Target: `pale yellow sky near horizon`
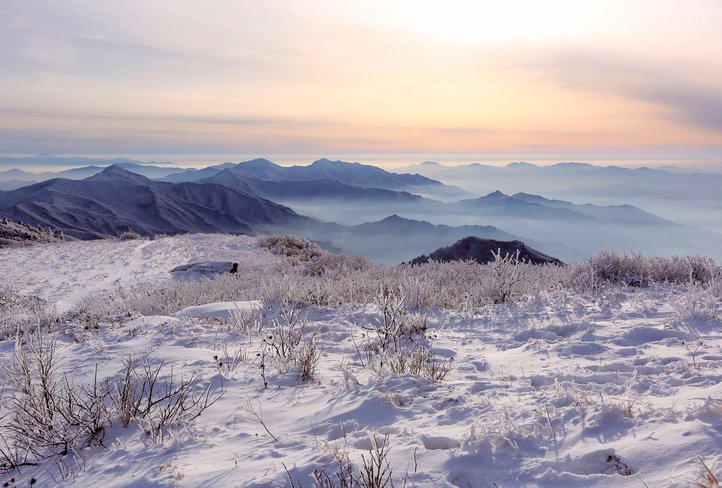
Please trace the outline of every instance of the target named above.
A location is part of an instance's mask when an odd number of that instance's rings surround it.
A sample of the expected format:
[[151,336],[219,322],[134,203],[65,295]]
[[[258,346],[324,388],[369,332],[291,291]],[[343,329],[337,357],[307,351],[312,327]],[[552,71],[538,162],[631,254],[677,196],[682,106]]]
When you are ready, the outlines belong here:
[[112,2],[31,0],[9,0],[0,13],[0,133],[0,154],[61,153],[123,155],[202,155],[255,154],[262,156],[293,154],[294,158],[370,154],[425,154],[470,155],[468,162],[487,159],[620,161],[625,160],[722,161],[722,14],[722,1],[512,1],[505,2],[450,0],[444,2],[388,0],[283,2],[169,0]]

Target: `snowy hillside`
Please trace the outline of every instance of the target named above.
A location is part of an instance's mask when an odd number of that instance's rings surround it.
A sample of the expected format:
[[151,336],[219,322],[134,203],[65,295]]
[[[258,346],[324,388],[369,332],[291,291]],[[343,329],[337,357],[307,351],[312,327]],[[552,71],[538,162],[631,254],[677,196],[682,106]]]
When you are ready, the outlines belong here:
[[307,224],[309,219],[298,215],[290,209],[261,198],[246,194],[223,185],[188,183],[177,184],[157,182],[115,166],[110,166],[99,173],[83,180],[55,179],[0,194],[0,215],[36,225],[61,230],[67,235],[81,239],[101,238],[119,235],[128,230],[144,235],[155,235],[160,233],[207,232],[241,233],[248,234],[280,227]]
[[[0,251],[4,287],[0,284],[0,403],[0,482],[40,486],[227,487],[342,486],[339,480],[355,479],[356,486],[456,487],[668,487],[713,486],[709,471],[722,476],[722,336],[720,269],[704,259],[660,260],[603,255],[573,266],[531,266],[502,261],[483,266],[469,263],[432,263],[417,267],[376,265],[364,259],[329,254],[304,241],[221,235],[187,235],[152,240],[69,242]],[[168,272],[176,266],[199,261],[238,262],[238,272],[203,280],[179,280]],[[367,474],[376,475],[378,484],[364,484]]]

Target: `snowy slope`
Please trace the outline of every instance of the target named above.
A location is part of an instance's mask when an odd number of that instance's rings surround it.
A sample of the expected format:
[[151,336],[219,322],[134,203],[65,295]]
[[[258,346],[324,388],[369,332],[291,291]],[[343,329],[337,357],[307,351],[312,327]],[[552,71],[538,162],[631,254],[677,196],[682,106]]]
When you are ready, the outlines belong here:
[[38,296],[56,307],[61,312],[67,311],[81,299],[92,293],[114,290],[120,285],[126,286],[146,282],[171,279],[170,272],[174,267],[192,262],[249,259],[260,259],[271,263],[275,258],[260,248],[252,237],[220,234],[189,234],[153,240],[106,240],[66,242],[48,246],[38,246],[22,249],[0,249],[0,260],[6,284],[22,294]]
[[[91,381],[97,366],[99,377],[117,375],[127,355],[148,356],[184,375],[194,374],[224,395],[194,422],[170,428],[162,442],[152,441],[138,426],[107,428],[102,444],[10,474],[24,487],[32,476],[43,486],[164,487],[289,487],[289,480],[311,487],[313,470],[324,468],[332,475],[339,453],[359,465],[375,441],[390,445],[388,457],[395,486],[440,487],[538,486],[549,487],[684,487],[703,479],[698,453],[715,473],[722,473],[722,325],[718,319],[684,322],[671,306],[686,295],[685,287],[657,286],[647,289],[612,287],[592,297],[553,293],[511,305],[491,305],[471,313],[454,310],[424,310],[429,330],[412,340],[429,347],[452,368],[440,382],[365,366],[359,350],[381,317],[376,304],[302,309],[297,312],[315,338],[321,355],[314,379],[301,382],[295,369],[269,361],[266,369],[268,388],[264,388],[258,356],[263,346],[258,337],[294,318],[256,302],[230,302],[183,309],[164,316],[131,316],[91,331],[74,322],[62,325],[57,333],[61,370],[72,371],[74,382]],[[264,266],[270,274],[281,258],[266,253],[253,238],[196,234],[149,241],[76,242],[0,251],[0,260],[7,282],[22,293],[36,293],[67,310],[87,294],[141,281],[161,283],[175,265],[198,260],[248,260]],[[263,334],[238,324],[254,313],[265,328]],[[9,362],[16,341],[0,341],[0,362]]]

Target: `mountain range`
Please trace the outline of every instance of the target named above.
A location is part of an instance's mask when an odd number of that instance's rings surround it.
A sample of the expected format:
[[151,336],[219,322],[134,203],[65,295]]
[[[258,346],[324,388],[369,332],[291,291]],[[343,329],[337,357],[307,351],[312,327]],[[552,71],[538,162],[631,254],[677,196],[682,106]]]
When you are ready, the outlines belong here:
[[[122,159],[112,160],[112,165],[153,179],[173,183],[206,181],[221,182],[234,178],[244,180],[250,178],[263,181],[290,182],[331,181],[360,188],[384,189],[429,195],[444,199],[457,199],[473,195],[455,187],[451,187],[440,182],[417,174],[400,174],[389,172],[374,166],[324,159],[320,159],[308,166],[280,166],[266,159],[260,158],[239,163],[225,163],[200,169],[185,169],[177,167],[160,166]],[[100,173],[105,167],[97,164],[56,172],[31,173],[16,168],[0,172],[0,190],[11,190],[30,184],[55,178],[81,179]]]
[[[84,179],[102,172],[108,166],[90,165],[54,172],[49,171],[38,173],[28,172],[15,168],[8,170],[0,171],[0,190],[13,190],[21,187],[55,178],[76,179]],[[164,167],[122,160],[122,161],[111,165],[125,170],[151,178],[162,178],[182,170],[177,167]]]
[[63,231],[67,235],[83,239],[116,236],[126,231],[133,231],[143,235],[153,235],[161,233],[204,232],[243,233],[250,234],[261,231],[270,231],[279,226],[286,228],[304,224],[310,220],[281,205],[239,191],[224,185],[188,183],[175,184],[154,181],[116,166],[110,166],[97,174],[82,180],[53,179],[8,192],[0,192],[0,215],[14,219]]
[[[714,232],[678,224],[631,205],[578,204],[525,192],[508,195],[497,189],[484,196],[469,198],[469,194],[430,178],[414,174],[398,174],[357,163],[320,160],[309,166],[280,166],[262,158],[236,164],[227,163],[199,170],[148,166],[126,161],[110,167],[89,166],[52,174],[84,179],[55,178],[10,191],[0,191],[0,215],[64,231],[66,235],[81,238],[105,237],[131,230],[144,235],[185,232],[296,233],[382,260],[407,260],[467,236],[501,240],[521,240],[568,262],[607,249],[665,255],[699,253],[719,257],[722,237]],[[588,170],[587,166],[563,165],[550,171]],[[512,171],[539,171],[524,164],[516,164]],[[24,177],[22,170],[4,172],[7,178]]]
[[[490,226],[468,226],[454,227],[403,218],[393,215],[379,221],[350,226],[324,222],[300,215],[288,208],[252,194],[214,182],[195,182],[173,183],[156,181],[112,165],[97,174],[82,180],[73,180],[57,178],[0,194],[0,216],[62,231],[68,236],[83,239],[104,238],[131,231],[148,236],[189,232],[258,233],[292,233],[331,243],[349,252],[370,256],[382,261],[392,262],[404,260],[469,234],[490,238],[512,240],[520,237]],[[368,199],[377,194],[396,196],[395,191],[349,187]],[[310,182],[281,182],[282,185],[305,187]],[[421,198],[408,194],[401,194],[403,198]],[[563,247],[565,253],[578,251]],[[347,187],[339,183],[341,191]]]
[[524,192],[544,195],[556,199],[586,202],[602,205],[616,204],[622,202],[643,208],[667,219],[722,233],[722,174],[699,171],[677,167],[631,168],[616,166],[599,166],[583,163],[560,163],[547,166],[539,166],[527,163],[512,163],[505,166],[494,166],[479,164],[448,166],[432,162],[404,167],[402,171],[411,171],[461,187],[467,191],[482,194],[497,190],[510,194]]
[[390,172],[374,166],[324,159],[318,160],[309,165],[284,166],[278,165],[266,159],[260,158],[221,168],[212,174],[213,170],[205,171],[202,178],[198,178],[200,172],[191,170],[165,177],[165,181],[183,181],[185,177],[190,181],[212,180],[218,182],[232,178],[241,179],[250,178],[264,181],[287,182],[331,181],[360,188],[368,188],[404,191],[447,199],[461,198],[471,194],[456,187],[451,187],[433,179],[416,174]]

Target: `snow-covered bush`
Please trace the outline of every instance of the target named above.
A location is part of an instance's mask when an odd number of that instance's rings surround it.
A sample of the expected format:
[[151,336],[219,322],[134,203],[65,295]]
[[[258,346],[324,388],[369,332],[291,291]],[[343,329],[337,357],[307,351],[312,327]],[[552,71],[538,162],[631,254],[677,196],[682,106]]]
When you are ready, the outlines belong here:
[[377,372],[384,376],[388,374],[402,376],[408,375],[421,377],[431,381],[442,381],[451,369],[451,361],[448,359],[444,359],[433,353],[430,348],[419,344],[412,345],[414,346],[400,347],[392,351],[388,351],[380,356]]
[[136,359],[131,357],[126,360],[123,369],[118,377],[104,382],[103,389],[109,393],[110,405],[106,407],[113,418],[120,418],[122,424],[125,428],[132,422],[137,422],[152,440],[162,442],[166,431],[169,427],[194,420],[223,395],[223,391],[212,395],[213,382],[203,386],[195,375],[185,378],[179,377],[172,372],[161,374],[164,366],[163,362],[154,363],[147,357]]
[[487,293],[489,297],[495,304],[506,303],[523,287],[528,284],[529,276],[534,266],[524,262],[519,259],[519,250],[515,255],[509,255],[501,256],[501,252],[493,253],[495,259],[489,263],[490,273],[489,279],[487,283]]
[[133,231],[126,231],[119,236],[120,239],[125,241],[126,240],[143,240],[146,238]]
[[684,293],[673,298],[671,302],[677,316],[682,322],[705,321],[714,320],[718,315],[717,309],[719,301],[710,289],[693,283],[690,283]]
[[36,329],[52,330],[62,319],[53,306],[49,305],[46,300],[33,295],[18,294],[8,287],[0,288],[0,340],[35,331]]
[[125,428],[133,422],[138,423],[153,440],[161,441],[168,426],[193,420],[218,399],[223,392],[211,396],[212,382],[202,388],[200,394],[196,390],[200,385],[197,377],[179,378],[172,372],[162,375],[163,362],[153,365],[149,360],[137,361],[129,359],[122,373],[117,378],[99,379],[96,374],[92,384],[75,384],[67,373],[61,371],[55,338],[38,332],[27,336],[26,345],[17,345],[11,361],[1,371],[7,380],[6,387],[0,390],[0,403],[5,411],[0,419],[0,470],[7,470],[28,465],[59,455],[63,456],[78,449],[102,444],[106,428],[118,419]]
[[[360,466],[350,460],[348,455],[345,451],[335,450],[333,458],[336,467],[332,468],[325,466],[314,469],[311,476],[314,488],[391,488],[395,486],[393,480],[393,468],[389,462],[390,444],[388,435],[381,438],[374,435],[371,440],[371,446],[368,450],[367,455],[362,455]],[[302,488],[303,484],[300,480],[295,479],[286,467],[287,477],[291,488]]]
[[274,254],[294,258],[300,261],[307,261],[320,256],[324,252],[318,245],[305,238],[296,236],[266,236],[259,238],[260,245],[268,249]]
[[119,288],[109,295],[99,295],[86,299],[78,309],[94,310],[108,316],[138,313],[148,315],[173,313],[185,307],[214,302],[261,299],[268,308],[287,303],[303,306],[335,307],[351,304],[363,305],[376,303],[380,289],[392,290],[402,296],[405,311],[418,311],[431,308],[458,309],[470,317],[477,311],[494,304],[509,303],[556,294],[561,296],[573,291],[595,296],[603,287],[621,285],[646,286],[655,282],[682,284],[692,281],[708,287],[713,294],[722,295],[722,280],[719,267],[710,260],[698,257],[676,258],[650,258],[635,254],[621,256],[608,251],[582,262],[564,266],[552,265],[533,265],[521,262],[513,256],[498,256],[493,262],[483,265],[473,262],[430,262],[419,265],[402,264],[393,266],[371,263],[364,258],[333,254],[314,248],[315,244],[299,238],[275,239],[265,238],[290,252],[291,257],[270,263],[261,261],[240,261],[237,273],[190,281],[175,280],[152,284],[142,284],[129,288]]
[[719,272],[719,268],[712,259],[696,255],[682,257],[674,256],[670,258],[660,257],[646,257],[638,253],[620,255],[612,251],[605,251],[585,261],[593,270],[597,279],[612,283],[621,283],[632,286],[647,286],[652,283],[671,283],[678,284],[690,282],[701,284],[706,284],[713,280],[714,276]]
[[615,252],[611,251],[604,251],[588,260],[595,271],[597,277],[602,280],[613,283],[622,283],[632,286],[644,286],[648,285],[650,280],[649,263],[647,259],[642,255],[638,253],[625,254],[621,256]]
[[274,320],[270,329],[262,331],[260,358],[260,365],[264,386],[268,386],[267,377],[267,364],[275,365],[279,373],[284,373],[291,367],[296,367],[298,378],[304,381],[313,379],[320,357],[314,332],[309,338],[307,333],[308,319],[300,316],[298,309],[286,306],[281,312],[281,320]]
[[359,256],[354,256],[342,254],[323,252],[322,254],[309,260],[304,264],[302,272],[307,275],[318,276],[331,273],[343,275],[351,272],[364,271],[372,267],[373,263],[367,258]]
[[0,286],[0,311],[8,309],[12,304],[16,300],[15,295],[10,289],[10,288],[5,285]]

